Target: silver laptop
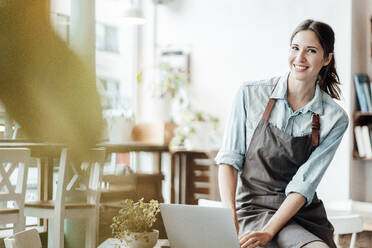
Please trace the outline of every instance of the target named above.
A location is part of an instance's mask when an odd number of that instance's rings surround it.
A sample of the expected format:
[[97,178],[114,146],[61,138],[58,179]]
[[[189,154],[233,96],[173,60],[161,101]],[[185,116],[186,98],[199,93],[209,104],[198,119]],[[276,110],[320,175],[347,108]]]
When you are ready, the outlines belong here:
[[160,208],[166,231],[171,248],[240,248],[231,210],[227,208],[205,207],[194,205],[164,204],[160,204]]

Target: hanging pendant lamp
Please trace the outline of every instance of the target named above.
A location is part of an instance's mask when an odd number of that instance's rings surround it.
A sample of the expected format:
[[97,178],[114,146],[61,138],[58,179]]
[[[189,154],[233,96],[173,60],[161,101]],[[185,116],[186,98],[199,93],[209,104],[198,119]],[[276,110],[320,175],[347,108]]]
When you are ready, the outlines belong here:
[[123,14],[123,20],[126,24],[141,25],[145,24],[146,23],[146,19],[145,19],[142,11],[140,8],[136,7],[133,0],[131,0],[131,4],[130,8],[126,9]]

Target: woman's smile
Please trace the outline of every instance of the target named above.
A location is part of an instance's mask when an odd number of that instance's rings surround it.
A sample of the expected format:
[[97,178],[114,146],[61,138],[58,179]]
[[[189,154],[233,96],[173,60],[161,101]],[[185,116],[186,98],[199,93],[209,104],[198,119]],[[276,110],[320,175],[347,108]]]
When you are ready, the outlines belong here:
[[293,66],[296,72],[302,72],[308,69],[310,67],[302,65],[293,64]]

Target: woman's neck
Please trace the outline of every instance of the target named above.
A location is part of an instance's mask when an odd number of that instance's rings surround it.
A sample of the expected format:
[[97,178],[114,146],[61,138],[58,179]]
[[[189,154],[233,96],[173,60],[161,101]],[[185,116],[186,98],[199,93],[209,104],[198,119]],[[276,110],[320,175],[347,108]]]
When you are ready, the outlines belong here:
[[316,81],[314,80],[305,81],[298,80],[293,77],[291,77],[291,73],[288,78],[287,85],[287,99],[292,108],[293,112],[303,107],[313,99],[315,93],[315,89]]

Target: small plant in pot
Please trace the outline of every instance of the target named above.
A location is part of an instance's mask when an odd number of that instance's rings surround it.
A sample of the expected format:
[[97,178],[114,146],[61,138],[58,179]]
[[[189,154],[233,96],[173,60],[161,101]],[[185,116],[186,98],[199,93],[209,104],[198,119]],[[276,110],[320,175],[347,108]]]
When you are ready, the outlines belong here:
[[115,238],[119,239],[125,246],[122,247],[137,248],[152,248],[156,245],[158,238],[159,234],[158,230],[151,229],[156,220],[156,215],[160,212],[159,205],[158,201],[152,199],[149,203],[145,203],[142,197],[138,202],[134,202],[133,200],[129,199],[124,200],[121,204],[121,208],[118,215],[113,217],[113,223],[111,226],[112,232]]

